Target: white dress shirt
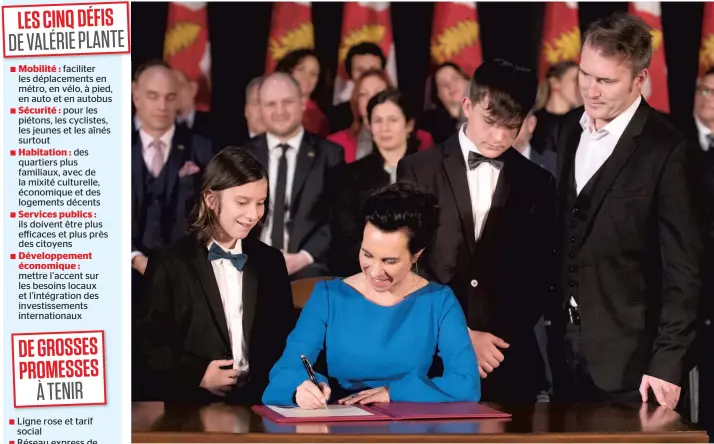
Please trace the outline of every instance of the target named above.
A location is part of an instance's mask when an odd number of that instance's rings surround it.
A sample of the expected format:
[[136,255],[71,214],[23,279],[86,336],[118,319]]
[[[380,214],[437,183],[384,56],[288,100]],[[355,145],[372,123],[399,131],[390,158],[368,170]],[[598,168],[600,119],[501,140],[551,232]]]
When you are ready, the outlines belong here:
[[192,129],[195,121],[196,111],[197,110],[193,109],[185,116],[178,116],[177,121],[177,123],[185,123],[188,128]]
[[[146,167],[150,170],[156,151],[151,145],[156,140],[142,129],[139,130],[139,135],[142,145],[142,154]],[[173,126],[159,138],[163,143],[165,148],[163,155],[163,165],[166,165],[171,150],[172,142],[175,131],[175,126]],[[131,260],[138,256],[143,255],[143,253],[139,251],[132,251],[131,256]]]
[[603,165],[613,152],[620,138],[633,117],[641,102],[641,96],[638,96],[631,106],[602,128],[598,130],[594,130],[594,120],[584,112],[579,122],[583,129],[575,157],[575,171],[576,191],[578,196],[588,182]]
[[[261,240],[268,245],[273,246],[271,237],[272,231],[273,213],[278,177],[278,171],[280,159],[282,155],[282,149],[277,146],[284,144],[277,137],[268,132],[266,136],[269,154],[269,164],[268,171],[270,187],[270,205],[268,218],[265,226],[261,234]],[[284,221],[287,222],[290,218],[290,203],[293,182],[296,169],[297,157],[305,130],[301,128],[297,135],[284,142],[291,147],[286,151],[287,169],[287,173],[286,192],[285,196],[286,202],[286,210],[284,214]],[[287,247],[289,243],[289,234],[287,228],[287,224],[285,224],[284,245],[274,247],[287,252]]]
[[[142,143],[142,155],[148,169],[150,170],[156,150],[150,145],[154,142],[155,138],[146,133],[142,128],[139,132],[140,139]],[[173,138],[175,131],[175,124],[170,129],[159,138],[164,144],[163,165],[165,166],[168,160],[170,154]]]
[[491,206],[492,198],[494,192],[499,178],[500,170],[487,162],[483,162],[473,170],[468,170],[468,155],[470,151],[482,154],[471,140],[465,135],[466,124],[463,124],[459,132],[459,140],[467,170],[467,177],[474,220],[475,238],[478,241],[482,233]]
[[[233,368],[238,370],[239,374],[248,372],[249,366],[247,356],[247,346],[243,329],[243,296],[242,291],[243,273],[236,268],[229,259],[218,259],[210,262],[212,267],[220,294],[227,324],[233,358]],[[242,254],[242,243],[240,238],[233,249],[226,249],[213,240],[207,244],[208,251],[214,243],[223,250],[231,254]]]
[[698,132],[698,139],[701,147],[704,152],[708,152],[710,143],[708,136],[714,132],[706,126],[699,118],[695,116],[694,118],[695,122]]

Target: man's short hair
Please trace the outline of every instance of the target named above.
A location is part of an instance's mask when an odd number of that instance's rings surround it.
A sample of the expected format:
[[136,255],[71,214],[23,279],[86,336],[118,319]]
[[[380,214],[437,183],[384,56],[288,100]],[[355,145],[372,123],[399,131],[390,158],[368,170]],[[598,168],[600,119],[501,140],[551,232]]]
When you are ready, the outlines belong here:
[[589,26],[584,35],[584,42],[597,49],[606,57],[616,57],[631,63],[633,75],[637,75],[643,70],[649,67],[653,53],[651,27],[640,18],[627,13],[618,12],[596,21]]
[[531,71],[524,67],[502,59],[496,59],[483,62],[476,70],[470,80],[469,97],[473,104],[481,103],[485,98],[488,102],[486,108],[492,118],[504,126],[515,119],[522,121],[534,107],[538,86],[537,78]]
[[372,55],[380,58],[381,64],[381,68],[385,70],[387,60],[382,50],[377,44],[370,42],[363,42],[351,47],[348,52],[345,61],[346,74],[351,78],[352,66],[352,60],[354,56],[363,55]]
[[245,96],[247,101],[248,96],[249,96],[252,89],[260,86],[264,78],[264,76],[260,76],[253,78],[247,85],[245,91]]
[[174,70],[165,60],[159,59],[152,59],[138,66],[134,73],[133,80],[136,82],[141,75],[145,72],[151,68],[156,67],[162,67],[172,71]]

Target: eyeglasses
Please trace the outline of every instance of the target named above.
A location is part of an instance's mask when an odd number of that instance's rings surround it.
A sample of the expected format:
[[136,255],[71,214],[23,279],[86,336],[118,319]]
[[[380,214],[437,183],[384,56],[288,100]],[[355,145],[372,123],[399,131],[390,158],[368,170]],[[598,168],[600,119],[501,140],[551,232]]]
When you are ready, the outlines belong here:
[[713,94],[714,94],[714,89],[711,89],[703,87],[697,87],[697,92],[703,97],[707,97]]

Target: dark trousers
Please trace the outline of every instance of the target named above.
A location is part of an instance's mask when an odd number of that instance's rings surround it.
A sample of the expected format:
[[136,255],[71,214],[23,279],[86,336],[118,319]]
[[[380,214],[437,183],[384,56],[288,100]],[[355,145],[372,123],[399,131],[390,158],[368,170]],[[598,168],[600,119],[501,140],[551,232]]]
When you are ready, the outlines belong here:
[[[607,392],[597,387],[593,381],[584,350],[584,345],[581,326],[568,322],[565,327],[565,332],[562,342],[560,353],[560,362],[556,363],[559,370],[554,376],[555,388],[554,396],[557,401],[578,402],[586,401],[597,402],[642,402],[638,387],[634,389],[616,392]],[[655,401],[654,394],[650,391],[649,401]]]
[[714,434],[714,325],[709,325],[704,328],[703,335],[703,346],[699,358],[698,366],[700,379],[699,384],[699,423],[710,432]]

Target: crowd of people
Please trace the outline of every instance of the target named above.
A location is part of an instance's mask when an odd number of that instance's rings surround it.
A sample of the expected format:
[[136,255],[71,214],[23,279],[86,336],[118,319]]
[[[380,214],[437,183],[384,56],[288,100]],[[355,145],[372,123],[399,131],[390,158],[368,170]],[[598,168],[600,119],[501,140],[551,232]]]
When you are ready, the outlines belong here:
[[[318,408],[327,402],[456,401],[536,402],[553,399],[650,402],[685,411],[689,399],[698,399],[699,411],[712,411],[712,303],[714,218],[714,70],[698,81],[693,117],[677,122],[651,108],[642,96],[653,51],[649,27],[634,16],[617,13],[593,23],[585,33],[579,62],[563,61],[551,67],[540,87],[530,70],[501,59],[484,61],[471,76],[451,61],[438,67],[432,75],[433,108],[419,114],[385,72],[386,58],[377,45],[363,42],[350,49],[345,65],[353,85],[351,99],[325,112],[313,100],[320,85],[320,63],[309,48],[286,55],[273,72],[246,86],[245,120],[251,138],[239,147],[212,147],[210,116],[195,110],[196,84],[161,60],[137,68],[132,87],[135,109],[132,152],[132,285],[134,308],[134,399],[207,401],[219,399]],[[290,282],[306,277],[332,277],[317,285],[303,310],[294,311]],[[307,378],[300,355],[316,365],[318,387]],[[696,366],[701,382],[689,385],[688,374]]]

